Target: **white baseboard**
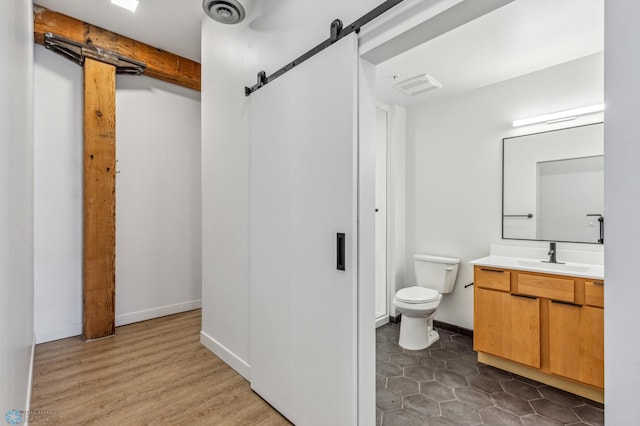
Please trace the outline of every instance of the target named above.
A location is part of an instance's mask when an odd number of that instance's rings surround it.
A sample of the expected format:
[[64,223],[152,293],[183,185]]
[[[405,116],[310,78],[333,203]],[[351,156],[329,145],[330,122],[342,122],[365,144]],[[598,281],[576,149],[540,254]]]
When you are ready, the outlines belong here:
[[[201,299],[190,301],[143,310],[135,312],[117,315],[115,319],[116,326],[121,326],[179,313],[199,309],[201,308]],[[36,344],[44,343],[71,337],[82,335],[82,323],[78,323],[58,328],[36,332]]]
[[201,308],[201,299],[198,300],[190,301],[148,309],[130,313],[116,315],[115,322],[116,327],[161,317],[189,311],[199,309]]
[[27,385],[26,406],[25,410],[28,412],[30,411],[33,380],[34,366],[35,354],[36,340],[35,331],[32,343],[29,370],[28,381]]
[[375,325],[376,328],[380,327],[389,323],[389,315],[385,315],[376,318]]
[[250,381],[250,376],[251,366],[237,356],[223,345],[203,331],[200,332],[200,343],[213,353],[247,380]]

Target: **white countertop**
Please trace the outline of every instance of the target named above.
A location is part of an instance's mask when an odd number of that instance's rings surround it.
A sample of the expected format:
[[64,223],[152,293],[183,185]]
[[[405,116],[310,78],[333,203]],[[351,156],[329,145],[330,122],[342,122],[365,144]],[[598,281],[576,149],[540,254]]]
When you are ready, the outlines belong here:
[[501,268],[560,275],[564,275],[591,279],[604,280],[604,265],[567,262],[563,264],[558,263],[556,264],[546,263],[538,259],[491,255],[486,257],[468,262],[473,265]]

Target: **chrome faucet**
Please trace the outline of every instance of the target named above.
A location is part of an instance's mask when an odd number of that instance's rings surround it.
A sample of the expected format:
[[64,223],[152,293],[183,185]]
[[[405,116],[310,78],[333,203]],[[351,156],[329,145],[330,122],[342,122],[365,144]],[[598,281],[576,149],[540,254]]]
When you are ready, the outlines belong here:
[[541,262],[550,263],[563,264],[563,262],[558,262],[556,257],[557,253],[556,248],[556,242],[550,242],[550,246],[549,249],[548,254],[550,257],[548,261],[544,260]]
[[557,263],[556,254],[556,243],[554,242],[550,242],[550,247],[548,253],[549,257],[550,255],[549,263]]

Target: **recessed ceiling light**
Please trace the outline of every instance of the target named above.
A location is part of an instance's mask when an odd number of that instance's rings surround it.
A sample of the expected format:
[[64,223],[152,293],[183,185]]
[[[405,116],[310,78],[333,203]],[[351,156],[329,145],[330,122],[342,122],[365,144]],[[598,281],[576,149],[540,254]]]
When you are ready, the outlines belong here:
[[111,0],[111,3],[115,5],[123,8],[128,10],[132,12],[135,12],[139,2],[138,0]]

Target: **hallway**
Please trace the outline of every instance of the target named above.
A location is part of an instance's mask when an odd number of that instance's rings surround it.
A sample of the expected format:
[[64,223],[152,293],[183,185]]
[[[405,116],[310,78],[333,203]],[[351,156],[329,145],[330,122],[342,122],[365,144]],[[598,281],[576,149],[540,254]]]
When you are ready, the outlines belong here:
[[84,343],[81,336],[38,345],[36,349],[31,413],[44,412],[52,424],[98,424],[245,425],[285,425],[290,423],[251,390],[247,381],[198,343],[202,311],[197,310],[117,328],[115,337]]

